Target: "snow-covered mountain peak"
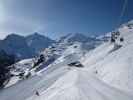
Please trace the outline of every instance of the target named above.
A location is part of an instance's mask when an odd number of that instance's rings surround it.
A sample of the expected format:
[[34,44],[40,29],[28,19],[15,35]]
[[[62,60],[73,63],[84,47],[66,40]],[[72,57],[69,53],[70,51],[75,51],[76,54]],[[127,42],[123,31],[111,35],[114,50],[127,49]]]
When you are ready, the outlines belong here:
[[32,34],[25,37],[28,38],[33,38],[33,39],[46,37],[47,39],[48,37],[45,36],[38,33],[39,32],[35,32]]
[[8,41],[13,40],[15,41],[16,39],[21,41],[23,39],[24,41],[24,37],[16,34],[14,33],[13,33],[9,35],[4,39],[6,40],[10,40]]
[[8,35],[5,39],[0,42],[0,50],[4,50],[7,54],[11,54],[16,56],[17,59],[22,59],[30,57],[32,57],[34,53],[33,54],[33,50],[31,50],[28,46],[24,37],[19,35],[13,34],[9,34],[11,35]]
[[133,20],[131,20],[127,23],[129,24],[133,24]]
[[126,28],[133,29],[133,20],[132,20],[128,21],[128,22],[121,25],[120,28]]
[[58,41],[71,42],[76,42],[74,41],[79,42],[86,42],[90,40],[88,39],[93,39],[95,38],[85,36],[85,35],[78,33],[71,33],[69,34],[65,35],[67,36],[60,37],[62,38]]
[[54,43],[55,43],[55,41],[45,36],[38,34],[40,33],[35,32],[35,33],[30,35],[26,37],[25,37],[28,44],[30,48],[34,49],[36,53],[37,53],[43,50]]

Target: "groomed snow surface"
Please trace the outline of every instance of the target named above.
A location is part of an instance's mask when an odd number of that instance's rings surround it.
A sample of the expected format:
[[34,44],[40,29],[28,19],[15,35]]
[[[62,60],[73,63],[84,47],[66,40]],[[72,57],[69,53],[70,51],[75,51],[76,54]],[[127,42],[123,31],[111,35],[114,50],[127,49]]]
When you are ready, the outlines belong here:
[[36,95],[33,96],[26,100],[132,100],[133,97],[112,87],[111,87],[106,84],[102,82],[94,76],[89,74],[88,73],[86,70],[82,69],[72,69],[72,70],[62,77],[57,81],[49,88],[45,91],[40,94],[40,96],[36,96]]
[[126,26],[119,29],[120,33],[122,34],[119,36],[124,38],[124,40],[121,44],[119,41],[119,37],[116,42],[117,46],[109,42],[105,43],[98,47],[94,50],[90,51],[89,53],[82,57],[80,61],[84,66],[84,68],[79,68],[73,67],[68,70],[70,70],[57,80],[49,87],[46,90],[39,92],[40,96],[34,95],[25,100],[133,100],[133,29],[129,29]]

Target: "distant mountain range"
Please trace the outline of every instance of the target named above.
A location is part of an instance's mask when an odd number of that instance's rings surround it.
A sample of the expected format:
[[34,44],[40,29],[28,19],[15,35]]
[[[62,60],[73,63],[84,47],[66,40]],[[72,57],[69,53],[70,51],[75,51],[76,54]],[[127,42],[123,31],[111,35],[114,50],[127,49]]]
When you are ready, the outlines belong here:
[[90,37],[92,36],[88,37],[90,36],[86,36],[80,33],[69,33],[71,34],[67,34],[66,36],[61,37],[59,41],[58,42],[63,44],[67,44],[70,45],[76,43],[74,42],[78,42],[82,43],[82,48],[89,50],[95,48],[98,44],[99,46],[99,42],[100,43],[104,40],[100,39],[96,39],[98,38],[96,36]]
[[43,50],[45,49],[43,48],[46,48],[50,46],[51,44],[55,43],[55,41],[45,36],[41,35],[40,34],[36,32],[36,33],[33,34],[26,37],[25,36],[26,40],[26,41],[29,47],[37,53]]
[[[102,40],[98,39],[95,37],[88,37],[80,33],[70,33],[72,34],[68,34],[62,37],[57,41],[55,42],[57,43],[54,43],[46,49],[44,51],[40,52],[46,56],[44,57],[50,59],[50,58],[54,59],[52,58],[56,59],[56,58],[61,56],[64,52],[66,49],[70,48],[74,48],[73,47],[77,50],[78,46],[76,45],[80,45],[80,47],[82,50],[83,51],[88,51],[95,48],[97,45],[101,44],[101,42],[104,42]],[[69,52],[70,54],[73,50],[73,49]]]
[[95,36],[94,38],[92,37],[88,37],[80,33],[69,33],[71,34],[67,34],[67,35],[60,38],[60,41],[75,42],[80,42],[85,43],[86,42],[95,41],[96,40]]
[[15,34],[11,34],[7,36],[4,40],[0,40],[0,50],[4,50],[7,54],[11,54],[15,55],[17,59],[23,59],[32,57],[36,55],[42,50],[46,48],[52,44],[53,43],[55,43],[55,41],[45,36],[41,35],[38,33],[34,33],[34,34],[27,36],[26,37]]
[[[74,33],[68,34],[62,37],[57,41],[51,39],[45,36],[39,34],[39,33],[36,32],[32,34],[24,37],[25,36],[21,36],[16,34],[12,34],[8,35],[5,39],[1,40],[0,41],[0,50],[4,50],[7,54],[11,54],[15,55],[17,59],[21,59],[30,58],[38,54],[42,51],[44,51],[47,47],[48,49],[52,46],[55,46],[56,49],[59,49],[54,51],[56,51],[57,54],[57,51],[60,51],[65,50],[61,48],[66,48],[70,45],[75,44],[73,43],[78,42],[82,43],[83,48],[88,49],[89,49],[95,48],[96,45],[100,43],[101,43],[101,41],[95,37],[88,37],[82,34],[78,33]],[[50,50],[51,52],[51,48]],[[49,53],[51,54],[53,54],[51,53]],[[53,49],[52,51],[53,52]]]

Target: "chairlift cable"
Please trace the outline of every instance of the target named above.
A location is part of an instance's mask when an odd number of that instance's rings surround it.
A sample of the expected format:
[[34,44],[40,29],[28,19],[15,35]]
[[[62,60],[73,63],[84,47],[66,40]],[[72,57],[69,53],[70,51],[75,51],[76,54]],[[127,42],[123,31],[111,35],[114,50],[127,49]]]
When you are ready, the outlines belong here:
[[120,14],[119,21],[118,19],[117,27],[119,27],[121,23],[122,19],[124,15],[128,4],[128,0],[124,0],[124,2],[121,13]]

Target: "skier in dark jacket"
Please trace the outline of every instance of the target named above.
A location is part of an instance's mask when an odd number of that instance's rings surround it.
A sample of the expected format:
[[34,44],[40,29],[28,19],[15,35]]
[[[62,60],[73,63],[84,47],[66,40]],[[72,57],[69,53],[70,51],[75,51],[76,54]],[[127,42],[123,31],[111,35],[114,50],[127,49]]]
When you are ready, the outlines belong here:
[[39,92],[37,91],[34,93],[38,96],[40,96]]

